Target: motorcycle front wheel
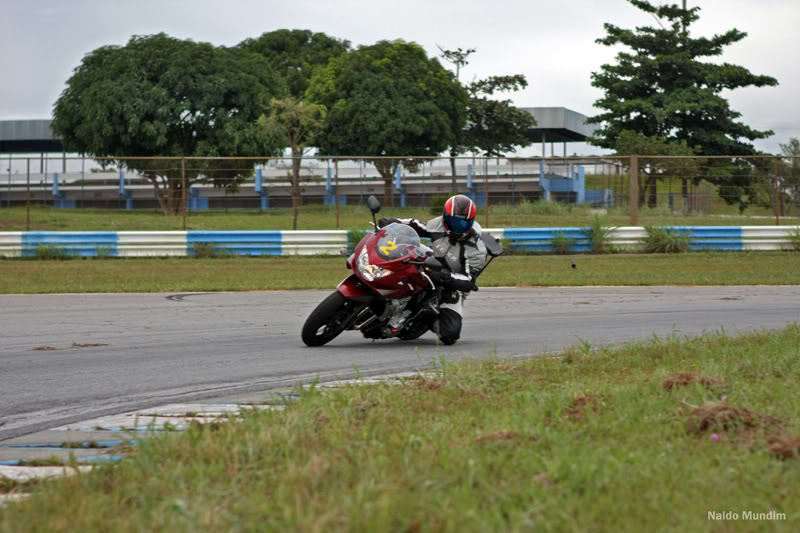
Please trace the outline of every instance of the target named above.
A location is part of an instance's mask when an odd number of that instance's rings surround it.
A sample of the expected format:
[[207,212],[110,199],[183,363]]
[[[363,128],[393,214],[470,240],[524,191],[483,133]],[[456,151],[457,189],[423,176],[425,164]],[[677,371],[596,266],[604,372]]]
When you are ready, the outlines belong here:
[[302,329],[302,339],[305,344],[312,347],[321,346],[329,342],[339,335],[349,324],[355,316],[365,305],[346,299],[339,291],[335,291],[321,302],[308,317]]

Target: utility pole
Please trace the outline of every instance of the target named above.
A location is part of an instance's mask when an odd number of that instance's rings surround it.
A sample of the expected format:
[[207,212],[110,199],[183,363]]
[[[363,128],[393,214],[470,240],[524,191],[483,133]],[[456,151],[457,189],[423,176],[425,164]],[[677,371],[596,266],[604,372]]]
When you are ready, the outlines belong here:
[[[687,9],[687,0],[683,0],[682,3],[682,7],[685,12]],[[682,22],[682,31],[685,37],[686,31],[686,29],[685,22]]]

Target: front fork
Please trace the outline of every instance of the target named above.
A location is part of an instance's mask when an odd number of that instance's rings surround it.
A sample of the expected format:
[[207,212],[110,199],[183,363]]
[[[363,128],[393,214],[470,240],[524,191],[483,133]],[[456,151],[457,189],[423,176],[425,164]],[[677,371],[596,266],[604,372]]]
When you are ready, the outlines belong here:
[[368,287],[353,273],[342,281],[336,288],[346,299],[363,304],[358,312],[353,318],[348,325],[348,329],[356,330],[360,330],[377,319],[377,315],[374,314],[369,306],[375,299],[374,292]]
[[365,286],[357,276],[353,273],[342,281],[337,287],[337,290],[347,299],[367,304],[371,303],[374,298],[374,293],[369,287]]

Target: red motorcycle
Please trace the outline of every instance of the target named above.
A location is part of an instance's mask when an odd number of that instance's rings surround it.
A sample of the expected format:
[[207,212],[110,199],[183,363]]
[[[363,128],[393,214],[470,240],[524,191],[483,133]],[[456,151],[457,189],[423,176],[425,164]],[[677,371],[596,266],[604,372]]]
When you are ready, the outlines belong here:
[[[421,243],[418,234],[406,224],[393,223],[380,230],[375,221],[375,214],[380,211],[380,202],[373,196],[369,196],[368,203],[376,230],[361,240],[347,260],[347,267],[354,272],[342,281],[334,292],[319,304],[307,319],[302,329],[302,341],[309,346],[321,346],[329,342],[346,330],[358,330],[368,339],[383,339],[396,337],[403,340],[417,339],[430,329],[439,312],[439,302],[443,289],[435,283],[445,266],[433,256],[433,251]],[[482,233],[481,238],[486,246],[489,258],[481,273],[493,258],[503,254],[503,249],[499,242],[487,233]]]

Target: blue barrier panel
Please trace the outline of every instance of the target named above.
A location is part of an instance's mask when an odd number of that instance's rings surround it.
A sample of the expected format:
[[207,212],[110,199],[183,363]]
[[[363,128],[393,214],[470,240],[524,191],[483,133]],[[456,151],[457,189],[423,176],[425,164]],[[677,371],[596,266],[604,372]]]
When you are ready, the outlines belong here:
[[553,250],[553,246],[552,242],[558,234],[562,234],[564,238],[576,240],[569,248],[569,252],[586,252],[591,251],[591,244],[582,228],[568,228],[517,228],[505,229],[503,233],[503,238],[511,240],[511,249],[515,251],[536,252],[549,252]]
[[672,226],[670,229],[684,233],[689,233],[694,238],[715,238],[741,240],[742,236],[742,230],[740,226]]
[[711,250],[742,251],[743,249],[743,243],[740,241],[716,239],[690,239],[690,250],[695,251]]
[[557,232],[563,233],[566,238],[586,239],[586,234],[582,228],[567,227],[557,228],[508,228],[504,230],[503,238],[514,240],[552,240]]
[[95,257],[99,255],[118,256],[117,247],[118,237],[115,232],[22,232],[22,257],[35,257],[41,245],[55,248],[66,254],[84,257]]
[[282,255],[282,231],[187,231],[187,255],[195,255],[195,245],[200,243],[214,245],[215,248],[240,255]]
[[690,235],[690,250],[694,251],[711,250],[716,250],[739,251],[743,250],[742,234],[742,230],[740,226],[673,226],[671,230]]

